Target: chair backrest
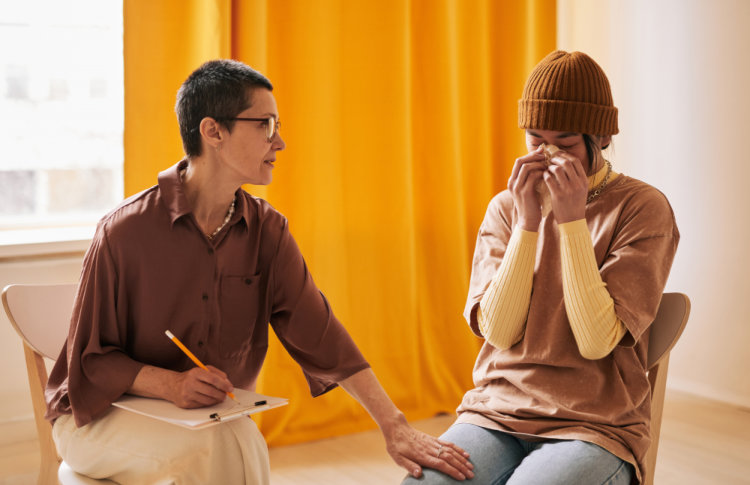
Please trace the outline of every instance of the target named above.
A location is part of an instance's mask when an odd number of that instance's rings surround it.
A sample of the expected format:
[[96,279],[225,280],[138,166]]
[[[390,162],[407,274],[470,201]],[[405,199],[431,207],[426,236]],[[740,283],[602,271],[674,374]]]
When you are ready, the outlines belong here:
[[73,302],[77,286],[76,284],[62,284],[58,285],[9,285],[2,292],[3,305],[11,323],[26,344],[43,356],[53,360],[57,358],[68,333]]
[[650,327],[647,362],[648,377],[651,388],[651,444],[646,454],[645,463],[644,485],[652,485],[654,481],[655,468],[659,442],[669,359],[669,354],[684,330],[690,313],[690,299],[682,293],[664,293],[656,316]]
[[60,284],[58,285],[9,285],[2,290],[2,300],[5,311],[11,323],[23,341],[26,364],[35,419],[40,446],[41,462],[38,485],[57,484],[59,479],[60,483],[74,485],[113,483],[105,480],[99,481],[77,474],[61,463],[52,438],[52,428],[49,422],[44,419],[46,408],[44,393],[48,377],[43,357],[56,360],[68,334],[72,310],[77,284]]
[[683,293],[664,293],[656,316],[650,328],[647,363],[647,368],[651,369],[661,361],[674,346],[684,330],[690,313],[690,299]]

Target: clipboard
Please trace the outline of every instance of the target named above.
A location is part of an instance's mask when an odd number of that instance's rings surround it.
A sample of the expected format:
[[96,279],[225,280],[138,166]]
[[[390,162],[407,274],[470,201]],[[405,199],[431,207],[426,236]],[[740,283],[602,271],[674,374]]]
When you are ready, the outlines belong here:
[[125,394],[111,405],[122,409],[190,429],[200,429],[288,404],[288,399],[265,395],[241,389],[234,389],[234,393],[239,403],[227,398],[223,402],[213,406],[190,409],[181,408],[169,401]]

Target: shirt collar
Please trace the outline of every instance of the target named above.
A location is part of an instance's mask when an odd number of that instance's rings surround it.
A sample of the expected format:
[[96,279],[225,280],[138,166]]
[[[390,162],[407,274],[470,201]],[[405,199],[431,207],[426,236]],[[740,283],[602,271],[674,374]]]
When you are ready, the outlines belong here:
[[[158,174],[158,186],[169,214],[171,226],[179,219],[191,213],[192,209],[184,191],[184,186],[179,172],[187,168],[188,161],[184,159]],[[235,212],[228,225],[233,225],[241,219],[244,220],[246,227],[250,227],[250,216],[249,197],[245,197],[242,188],[239,188],[235,194],[236,201],[235,206]]]

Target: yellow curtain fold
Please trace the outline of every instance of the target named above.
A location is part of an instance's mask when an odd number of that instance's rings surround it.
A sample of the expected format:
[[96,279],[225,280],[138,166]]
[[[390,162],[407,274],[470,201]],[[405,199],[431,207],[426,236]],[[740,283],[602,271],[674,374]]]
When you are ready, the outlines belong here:
[[[190,72],[206,60],[225,56],[240,60],[265,73],[274,83],[287,149],[279,155],[272,185],[247,189],[268,200],[287,217],[316,282],[373,367],[385,389],[410,420],[455,410],[464,392],[472,387],[471,370],[479,346],[462,317],[476,232],[490,198],[505,187],[514,159],[525,153],[522,131],[517,128],[517,103],[526,76],[535,63],[555,47],[555,1],[441,0],[253,0],[163,0],[155,2],[125,0],[125,186],[128,196],[155,183],[157,173],[183,157],[173,107],[178,86]],[[259,392],[291,398],[289,406],[261,414],[257,421],[270,446],[326,437],[375,427],[363,409],[339,389],[312,400],[299,368],[274,338],[259,383]]]

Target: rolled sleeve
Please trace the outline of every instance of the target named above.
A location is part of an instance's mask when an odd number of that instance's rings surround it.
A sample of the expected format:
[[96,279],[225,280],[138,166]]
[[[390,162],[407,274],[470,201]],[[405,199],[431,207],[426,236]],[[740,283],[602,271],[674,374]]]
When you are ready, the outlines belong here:
[[123,338],[126,334],[125,325],[117,315],[116,268],[110,254],[105,223],[101,223],[85,257],[78,292],[75,299],[68,338],[50,375],[47,390],[48,405],[47,418],[53,420],[61,414],[72,413],[77,426],[82,426],[90,422],[107,410],[112,403],[128,390],[143,364],[134,360],[123,352],[124,345]]
[[288,228],[285,220],[272,272],[273,304],[271,324],[280,341],[290,355],[302,368],[313,396],[318,396],[336,387],[338,382],[370,366],[344,327],[335,316],[326,298],[316,286],[299,249]]

